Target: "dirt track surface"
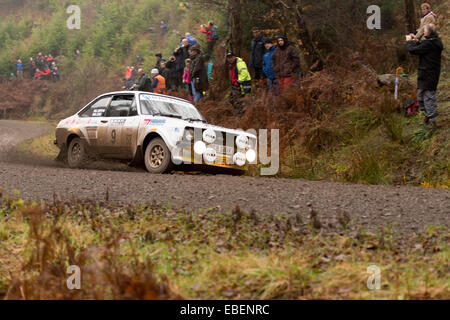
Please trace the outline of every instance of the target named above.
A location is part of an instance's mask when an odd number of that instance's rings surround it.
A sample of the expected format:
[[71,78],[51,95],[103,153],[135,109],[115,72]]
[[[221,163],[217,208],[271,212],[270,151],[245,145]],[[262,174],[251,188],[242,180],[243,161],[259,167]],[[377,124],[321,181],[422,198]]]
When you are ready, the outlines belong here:
[[119,164],[108,169],[74,170],[65,168],[49,159],[40,160],[14,154],[14,146],[22,141],[48,132],[49,128],[39,124],[7,121],[0,121],[0,186],[11,192],[15,189],[19,190],[22,197],[29,200],[52,199],[55,193],[62,199],[85,198],[104,200],[107,188],[109,191],[109,201],[123,203],[152,202],[190,209],[208,209],[229,210],[239,204],[242,209],[248,211],[254,210],[258,214],[274,214],[279,213],[300,214],[308,219],[310,205],[317,211],[322,222],[335,224],[337,212],[342,209],[348,212],[354,224],[362,228],[376,230],[386,226],[405,232],[421,231],[429,225],[450,225],[450,191],[444,190],[404,187],[369,186],[284,179],[182,174],[164,175],[151,175],[143,171],[127,169]]

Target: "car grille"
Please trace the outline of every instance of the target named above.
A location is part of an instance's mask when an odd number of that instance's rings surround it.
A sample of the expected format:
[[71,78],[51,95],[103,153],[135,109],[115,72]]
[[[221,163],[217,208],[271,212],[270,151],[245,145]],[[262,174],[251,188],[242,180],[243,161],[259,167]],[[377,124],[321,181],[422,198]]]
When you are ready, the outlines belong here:
[[222,145],[214,144],[209,146],[214,149],[217,153],[217,154],[224,155],[234,155],[234,148],[232,147]]

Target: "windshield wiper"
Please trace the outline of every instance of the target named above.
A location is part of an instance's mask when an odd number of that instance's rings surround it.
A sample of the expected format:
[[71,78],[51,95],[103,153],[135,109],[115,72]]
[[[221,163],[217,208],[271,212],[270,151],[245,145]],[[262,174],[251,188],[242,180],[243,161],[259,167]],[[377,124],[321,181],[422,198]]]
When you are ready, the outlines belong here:
[[206,120],[199,119],[195,118],[184,118],[183,120],[191,122],[200,121],[198,122],[206,123]]
[[158,113],[156,114],[155,115],[155,116],[170,117],[180,119],[182,119],[182,116],[180,115],[172,114]]

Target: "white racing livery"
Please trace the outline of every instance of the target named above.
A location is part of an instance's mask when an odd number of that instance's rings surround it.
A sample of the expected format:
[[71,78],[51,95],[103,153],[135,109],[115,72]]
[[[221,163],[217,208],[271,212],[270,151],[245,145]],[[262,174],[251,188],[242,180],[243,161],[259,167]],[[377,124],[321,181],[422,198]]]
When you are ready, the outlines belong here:
[[152,173],[166,173],[177,167],[195,166],[217,168],[221,168],[233,173],[244,173],[248,168],[248,164],[256,162],[257,136],[246,132],[209,125],[194,105],[185,100],[168,96],[144,92],[124,91],[105,94],[98,97],[76,114],[60,122],[57,127],[55,144],[60,148],[59,160],[66,161],[71,168],[80,168],[87,160],[98,158],[126,161],[133,165],[145,164],[146,169]]

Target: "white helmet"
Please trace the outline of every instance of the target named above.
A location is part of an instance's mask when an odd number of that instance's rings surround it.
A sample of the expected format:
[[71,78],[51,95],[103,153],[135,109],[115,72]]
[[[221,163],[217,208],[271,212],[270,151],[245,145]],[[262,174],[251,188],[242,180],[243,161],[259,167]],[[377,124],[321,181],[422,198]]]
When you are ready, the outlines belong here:
[[158,75],[159,74],[159,70],[157,69],[153,69],[151,72],[152,76],[153,74]]

